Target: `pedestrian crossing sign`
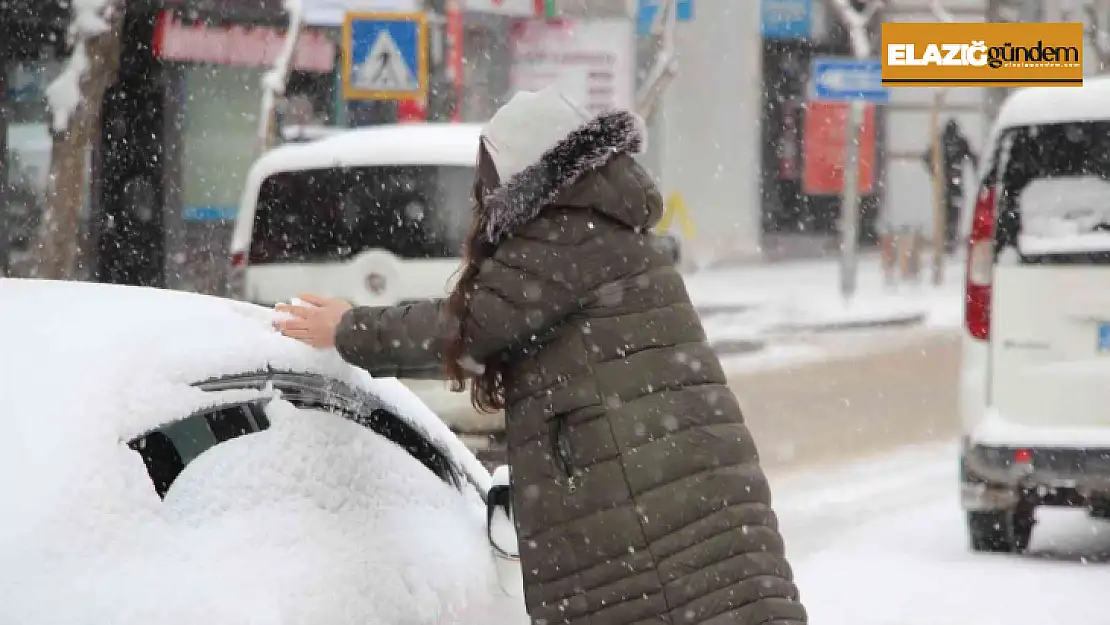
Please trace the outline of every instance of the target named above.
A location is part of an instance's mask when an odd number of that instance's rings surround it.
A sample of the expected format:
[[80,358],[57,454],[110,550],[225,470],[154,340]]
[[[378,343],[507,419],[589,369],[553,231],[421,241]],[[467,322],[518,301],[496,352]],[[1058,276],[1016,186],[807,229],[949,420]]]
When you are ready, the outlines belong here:
[[421,13],[350,12],[345,15],[342,42],[343,57],[342,78],[344,99],[354,101],[379,100],[406,100],[425,101],[428,89],[427,29],[425,16]]

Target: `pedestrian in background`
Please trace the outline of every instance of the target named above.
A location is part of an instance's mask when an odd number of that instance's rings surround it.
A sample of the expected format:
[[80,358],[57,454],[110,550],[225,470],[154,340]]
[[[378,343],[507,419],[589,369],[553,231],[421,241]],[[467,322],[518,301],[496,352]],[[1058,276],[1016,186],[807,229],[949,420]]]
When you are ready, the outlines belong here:
[[668,250],[650,232],[662,214],[662,198],[650,178],[631,156],[645,145],[642,121],[623,110],[592,117],[551,88],[537,93],[519,93],[492,118],[482,134],[474,193],[476,208],[458,282],[448,299],[399,306],[351,308],[345,301],[305,295],[308,306],[281,306],[294,317],[278,325],[284,334],[318,347],[336,347],[345,360],[381,377],[448,377],[457,391],[469,386],[473,405],[487,411],[506,410],[508,457],[527,607],[535,623],[678,623],[801,624],[807,621],[787,560],[754,442]]
[[[978,159],[966,136],[955,119],[949,119],[940,134],[941,154],[941,173],[944,193],[945,223],[945,250],[950,253],[954,250],[959,238],[961,209],[965,201],[964,168],[967,163],[974,169],[978,167]],[[933,153],[931,149],[927,149],[922,158],[931,175],[933,171]]]

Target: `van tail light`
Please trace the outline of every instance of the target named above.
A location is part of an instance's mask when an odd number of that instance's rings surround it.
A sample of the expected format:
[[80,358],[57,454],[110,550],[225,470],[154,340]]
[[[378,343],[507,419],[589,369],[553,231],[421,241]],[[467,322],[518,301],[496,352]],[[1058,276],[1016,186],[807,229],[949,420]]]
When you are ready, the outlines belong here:
[[247,262],[246,252],[242,251],[233,252],[230,257],[230,269],[245,269]]
[[996,189],[992,186],[987,186],[982,188],[976,201],[969,240],[965,293],[965,321],[969,334],[976,339],[988,340],[990,335],[992,281],[994,262],[994,232],[996,205]]

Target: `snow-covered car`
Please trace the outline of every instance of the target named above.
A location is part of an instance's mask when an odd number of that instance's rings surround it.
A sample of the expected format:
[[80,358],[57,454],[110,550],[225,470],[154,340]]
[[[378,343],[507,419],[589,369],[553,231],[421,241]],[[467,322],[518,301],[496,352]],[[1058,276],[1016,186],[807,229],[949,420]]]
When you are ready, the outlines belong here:
[[343,362],[333,350],[316,350],[280,336],[271,326],[278,313],[254,305],[192,294],[122,286],[0,279],[0,424],[0,623],[48,625],[113,624],[340,624],[527,623],[506,500],[505,471],[496,481],[439,419],[396,379],[375,379]]
[[1110,517],[1110,107],[1110,79],[1088,79],[1082,88],[1030,88],[1017,91],[1003,104],[987,144],[988,151],[981,168],[969,243],[961,384],[961,409],[964,433],[961,461],[961,497],[973,549],[983,551],[1023,551],[1029,544],[1038,506],[1086,507],[1097,517]]
[[[238,210],[231,246],[229,281],[231,296],[268,306],[308,291],[345,299],[360,305],[390,305],[445,296],[459,265],[462,248],[473,214],[472,191],[481,125],[469,123],[401,123],[349,130],[308,142],[287,144],[261,155],[249,171]],[[678,261],[681,249],[678,240],[666,234],[661,239]]]

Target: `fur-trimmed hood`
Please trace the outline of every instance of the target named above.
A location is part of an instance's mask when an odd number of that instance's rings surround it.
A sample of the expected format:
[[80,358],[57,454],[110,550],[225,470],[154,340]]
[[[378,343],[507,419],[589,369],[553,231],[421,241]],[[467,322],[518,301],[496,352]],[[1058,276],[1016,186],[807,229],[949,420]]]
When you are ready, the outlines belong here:
[[[642,120],[632,112],[616,109],[569,126],[570,116],[551,124],[549,119],[534,119],[533,124],[544,124],[539,134],[557,132],[559,122],[573,129],[559,134],[554,143],[542,151],[533,149],[540,156],[525,166],[498,166],[499,174],[508,173],[507,180],[503,174],[501,184],[484,198],[484,211],[482,217],[482,233],[488,241],[495,242],[534,219],[543,209],[551,205],[586,175],[605,166],[618,155],[640,153],[645,147],[646,133]],[[496,163],[499,159],[499,137],[484,133],[483,138]],[[638,171],[623,172],[628,175],[642,175],[642,183],[650,186],[650,181],[630,158],[629,165]],[[580,109],[570,108],[568,114],[580,113]],[[635,212],[646,214],[647,210],[641,209]],[[490,126],[497,123],[496,115]]]

